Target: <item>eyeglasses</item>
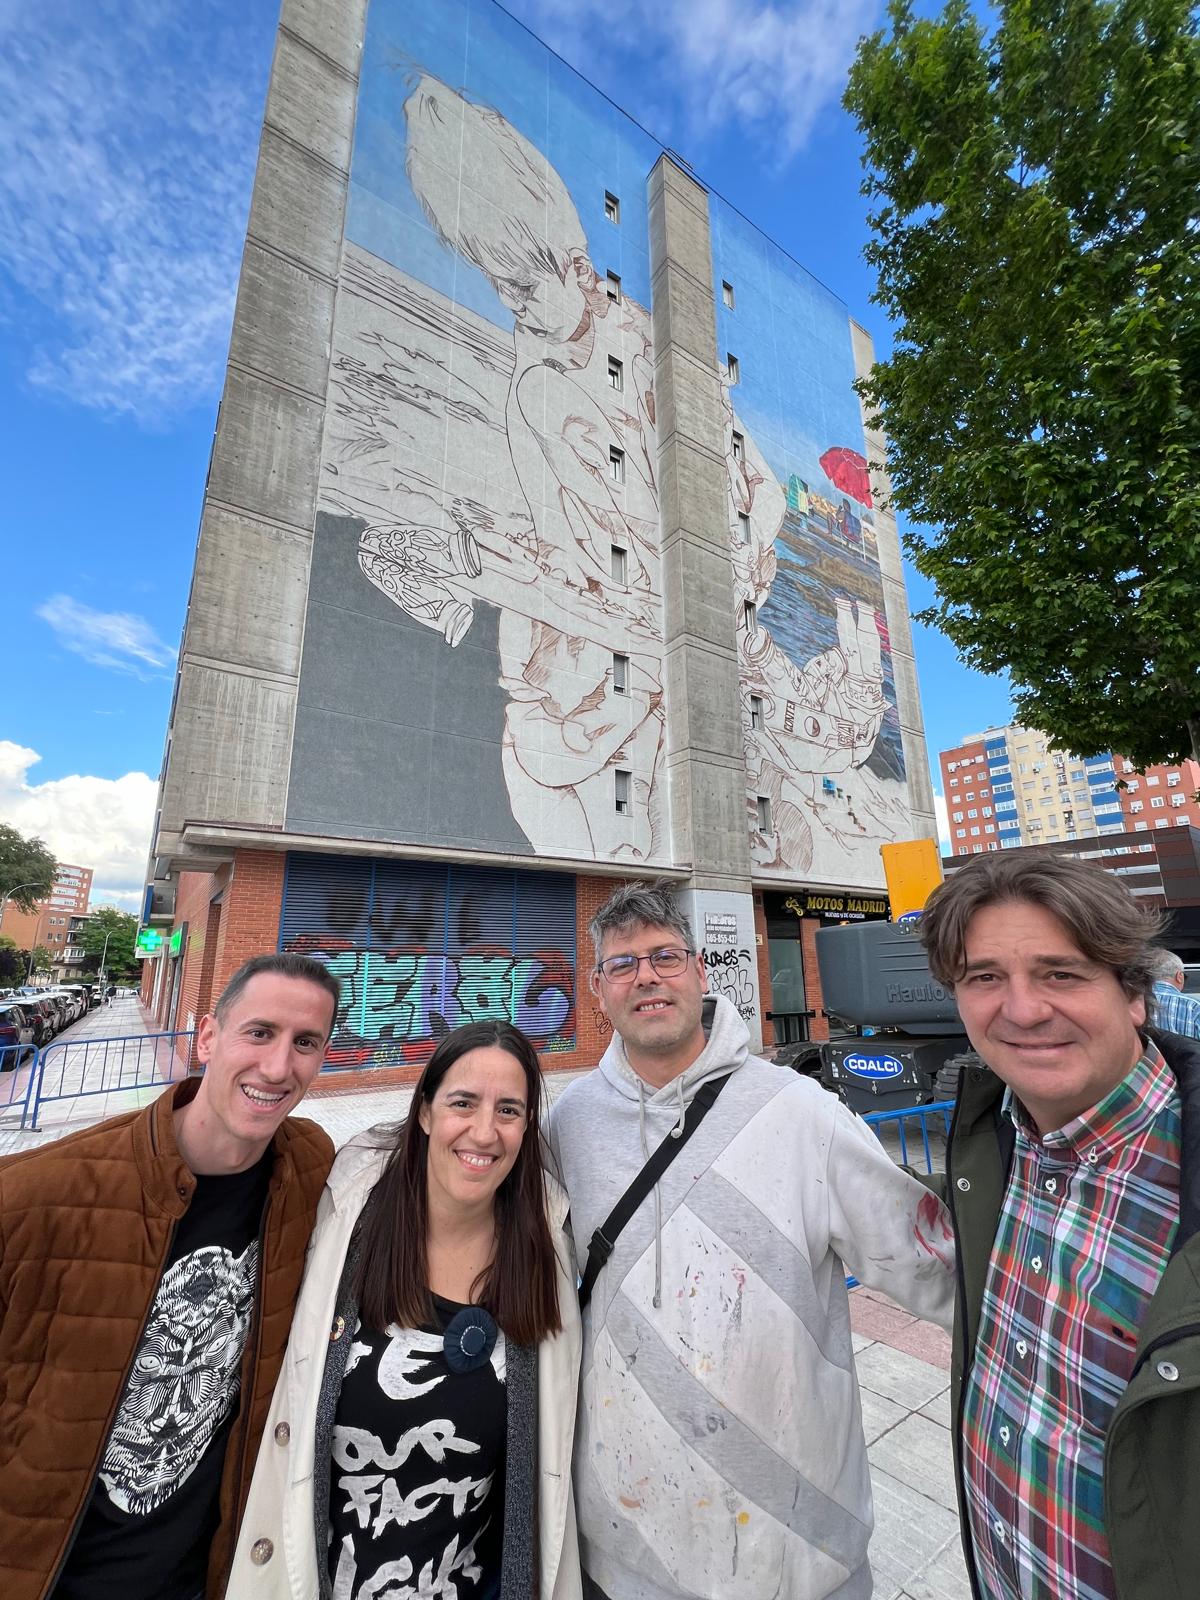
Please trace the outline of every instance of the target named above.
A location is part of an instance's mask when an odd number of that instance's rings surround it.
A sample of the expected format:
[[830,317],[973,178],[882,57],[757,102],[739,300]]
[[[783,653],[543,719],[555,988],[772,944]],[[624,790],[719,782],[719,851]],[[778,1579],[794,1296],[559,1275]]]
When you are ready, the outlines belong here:
[[674,947],[666,947],[644,956],[625,954],[610,957],[597,964],[597,970],[609,983],[622,984],[634,981],[643,961],[648,962],[655,974],[661,977],[672,977],[680,975],[686,968],[694,952],[689,949]]

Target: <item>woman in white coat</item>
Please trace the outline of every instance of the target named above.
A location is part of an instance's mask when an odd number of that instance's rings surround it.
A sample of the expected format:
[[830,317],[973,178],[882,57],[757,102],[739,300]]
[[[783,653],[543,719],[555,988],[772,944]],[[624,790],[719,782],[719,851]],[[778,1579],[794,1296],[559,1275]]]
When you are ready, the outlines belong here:
[[339,1152],[321,1202],[286,1358],[264,1434],[226,1592],[229,1600],[574,1600],[582,1594],[570,1476],[581,1336],[575,1274],[563,1231],[567,1199],[542,1168],[539,1133],[540,1070],[532,1044],[509,1023],[466,1024],[442,1040],[421,1076],[407,1120],[397,1129],[372,1129]]

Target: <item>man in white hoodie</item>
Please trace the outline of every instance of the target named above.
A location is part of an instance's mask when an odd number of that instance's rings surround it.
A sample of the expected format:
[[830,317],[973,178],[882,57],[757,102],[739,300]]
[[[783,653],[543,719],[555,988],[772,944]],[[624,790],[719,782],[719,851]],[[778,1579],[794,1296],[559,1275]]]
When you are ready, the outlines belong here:
[[599,1069],[567,1089],[553,1110],[550,1136],[569,1192],[573,1233],[581,1271],[593,1236],[658,1145],[680,1126],[700,1086],[728,1076],[718,1098],[621,1233],[585,1311],[581,1403],[574,1473],[586,1595],[601,1600],[864,1600],[873,1590],[866,1549],[872,1526],[870,1479],[852,1351],[846,1272],[892,1296],[918,1316],[950,1326],[953,1292],[951,1231],[941,1203],[893,1164],[870,1131],[813,1081],[750,1054],[747,1028],[728,1000],[710,995],[688,922],[666,882],[625,884],[600,910],[590,926],[597,956],[591,985],[614,1033]]

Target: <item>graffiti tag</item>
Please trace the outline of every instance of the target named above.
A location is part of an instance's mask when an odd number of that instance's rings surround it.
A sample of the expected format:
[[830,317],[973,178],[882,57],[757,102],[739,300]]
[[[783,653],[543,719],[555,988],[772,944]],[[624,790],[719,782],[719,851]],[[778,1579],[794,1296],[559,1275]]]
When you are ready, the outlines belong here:
[[708,972],[708,987],[711,992],[723,994],[738,1010],[743,1019],[749,1022],[755,1018],[754,987],[751,972],[751,954],[748,948],[705,948],[701,957]]

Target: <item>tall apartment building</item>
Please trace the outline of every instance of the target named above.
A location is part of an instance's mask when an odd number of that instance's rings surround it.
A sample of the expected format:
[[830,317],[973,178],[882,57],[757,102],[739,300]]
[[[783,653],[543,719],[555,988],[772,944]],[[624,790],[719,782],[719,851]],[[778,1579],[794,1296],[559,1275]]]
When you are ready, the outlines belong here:
[[70,943],[69,934],[73,919],[87,914],[93,878],[93,869],[76,865],[59,863],[51,892],[28,913],[9,901],[5,907],[0,924],[0,933],[13,939],[20,948],[30,950],[39,945],[44,946],[56,964],[61,962]]
[[345,997],[331,1058],[348,1066],[420,1061],[447,1027],[469,1017],[508,1014],[565,1064],[597,1058],[606,1026],[588,991],[587,919],[620,878],[661,874],[678,883],[714,986],[737,1003],[756,1038],[768,1010],[803,1022],[819,1003],[812,940],[823,921],[886,915],[880,844],[932,832],[932,805],[897,530],[871,486],[884,441],[868,430],[852,384],[873,362],[870,340],[834,295],[490,0],[284,0],[161,781],[147,906],[171,934],[143,987],[162,1021],[193,1022],[243,956],[278,947],[314,952],[342,978]]
[[1055,748],[1043,733],[1016,724],[970,736],[955,748],[940,752],[939,759],[953,857],[1016,845],[1059,842],[1130,831],[1142,832],[1177,825],[1200,826],[1200,764],[1190,760],[1178,766],[1156,766],[1139,773],[1128,759],[1112,753],[1082,758]]

